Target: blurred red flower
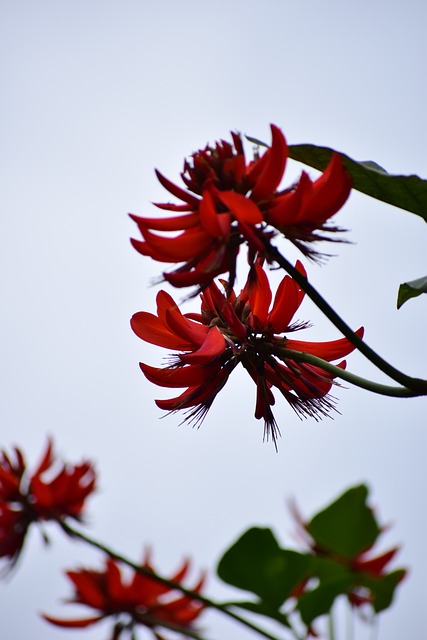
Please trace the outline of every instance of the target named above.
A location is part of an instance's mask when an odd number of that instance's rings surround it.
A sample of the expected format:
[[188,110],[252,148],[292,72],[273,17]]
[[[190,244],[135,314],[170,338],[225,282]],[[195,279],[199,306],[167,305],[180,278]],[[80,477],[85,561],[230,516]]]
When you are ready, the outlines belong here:
[[84,462],[79,465],[58,462],[53,452],[53,442],[49,440],[41,461],[33,473],[29,473],[23,454],[19,448],[15,448],[12,456],[3,451],[0,455],[0,558],[8,558],[13,567],[22,549],[29,526],[34,522],[53,520],[60,521],[68,516],[81,521],[86,499],[95,489],[95,472],[91,462]]
[[[288,158],[288,148],[284,135],[277,126],[271,124],[272,144],[261,156],[255,155],[254,161],[246,162],[241,135],[231,132],[233,144],[222,140],[195,153],[185,163],[181,177],[187,189],[180,188],[156,171],[159,181],[174,196],[180,200],[180,204],[155,204],[161,209],[179,214],[173,217],[149,218],[131,215],[143,236],[143,240],[131,240],[135,250],[160,262],[184,263],[171,272],[164,273],[164,278],[175,287],[198,286],[202,289],[217,275],[228,272],[230,289],[234,283],[237,257],[240,245],[246,242],[248,246],[248,256],[251,264],[257,253],[269,259],[264,243],[279,232],[293,243],[307,256],[314,259],[320,255],[310,247],[313,242],[333,238],[318,232],[335,232],[341,229],[327,225],[327,221],[343,206],[351,190],[351,178],[344,168],[339,154],[334,154],[326,170],[314,183],[304,171],[298,182],[289,188],[278,190]],[[157,235],[153,230],[167,235]]]
[[[82,604],[96,610],[99,614],[86,618],[66,620],[46,615],[42,615],[48,622],[61,627],[83,628],[94,624],[110,616],[114,616],[116,620],[110,640],[118,640],[123,631],[128,631],[131,635],[137,625],[141,625],[151,630],[157,640],[165,640],[157,630],[159,626],[183,633],[193,629],[192,624],[203,610],[204,605],[185,595],[178,595],[177,591],[135,570],[128,580],[123,576],[118,562],[108,556],[103,570],[81,569],[66,572],[74,587],[74,597],[67,602]],[[180,584],[186,577],[190,567],[188,559],[169,580]],[[150,571],[154,571],[147,553],[141,566]],[[205,579],[203,574],[199,581],[192,590],[197,593],[201,591]]]
[[[276,402],[271,388],[278,389],[299,416],[311,416],[317,418],[333,407],[333,400],[328,396],[334,377],[317,366],[303,363],[283,349],[305,352],[329,361],[340,359],[354,350],[353,345],[345,338],[329,342],[304,342],[291,339],[282,335],[307,327],[307,323],[291,322],[304,297],[304,292],[292,278],[285,276],[279,285],[272,305],[272,294],[267,275],[259,261],[251,269],[245,287],[237,297],[223,282],[226,293],[222,293],[214,282],[201,293],[201,313],[182,314],[171,296],[164,291],[157,294],[157,315],[145,312],[136,313],[131,320],[132,330],[144,341],[166,348],[183,352],[175,356],[170,366],[157,369],[141,362],[140,367],[148,380],[162,387],[188,387],[180,396],[165,400],[156,400],[157,406],[170,412],[187,410],[185,420],[200,423],[235,367],[241,363],[256,384],[257,391],[255,417],[264,420],[265,436],[271,435],[275,444],[279,430],[270,406]],[[297,268],[305,275],[304,267],[298,261]],[[356,334],[362,337],[364,329],[359,329]],[[345,369],[345,360],[337,366]]]

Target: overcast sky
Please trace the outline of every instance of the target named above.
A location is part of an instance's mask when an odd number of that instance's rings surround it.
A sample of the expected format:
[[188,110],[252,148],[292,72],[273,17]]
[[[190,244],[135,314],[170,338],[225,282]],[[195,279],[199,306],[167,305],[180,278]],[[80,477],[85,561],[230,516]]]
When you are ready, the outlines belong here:
[[[126,213],[155,214],[151,202],[170,199],[155,179],[154,166],[176,181],[185,156],[234,130],[267,140],[271,121],[281,127],[290,143],[310,142],[334,147],[359,160],[374,160],[392,173],[427,175],[425,2],[320,1],[216,1],[2,0],[0,4],[2,176],[0,253],[3,309],[1,316],[1,445],[21,445],[34,465],[51,433],[61,454],[71,461],[94,458],[100,475],[100,490],[89,504],[90,533],[138,560],[144,544],[152,544],[156,566],[165,573],[173,572],[185,554],[194,556],[194,581],[200,566],[212,570],[207,592],[214,597],[237,597],[212,576],[216,558],[244,529],[254,524],[272,526],[283,544],[292,543],[292,524],[285,501],[293,495],[308,516],[353,484],[369,483],[380,521],[394,525],[384,536],[381,549],[404,545],[395,565],[411,567],[393,608],[380,617],[379,639],[425,638],[427,437],[424,399],[389,399],[351,388],[337,389],[339,415],[319,423],[300,420],[279,397],[274,411],[282,433],[277,454],[271,442],[262,443],[262,423],[254,420],[255,388],[244,372],[236,371],[198,431],[180,424],[180,415],[163,418],[153,399],[169,395],[148,383],[138,369],[139,360],[160,366],[165,350],[145,345],[130,332],[129,317],[138,310],[154,310],[156,288],[148,286],[163,266],[137,255],[128,240],[138,232]],[[364,324],[366,341],[405,373],[426,377],[426,298],[417,298],[396,311],[398,284],[425,275],[425,223],[418,217],[354,193],[336,220],[353,244],[341,245],[326,267],[308,266],[310,279],[354,328]],[[80,631],[57,630],[38,618],[39,610],[72,618],[75,609],[59,601],[72,593],[61,571],[81,565],[100,566],[100,554],[62,540],[55,528],[45,527],[54,542],[46,551],[38,532],[33,531],[17,572],[0,587],[0,636],[17,640],[105,639],[106,627]],[[339,337],[337,330],[305,300],[297,317],[315,323],[300,339],[327,340]],[[207,638],[245,640],[253,636],[210,613],[205,617]],[[361,355],[349,356],[349,371],[386,381]],[[302,165],[290,164],[284,185],[300,173]],[[282,243],[285,254],[295,260],[299,254]],[[356,640],[369,637],[362,626]],[[185,310],[197,310],[194,301]]]

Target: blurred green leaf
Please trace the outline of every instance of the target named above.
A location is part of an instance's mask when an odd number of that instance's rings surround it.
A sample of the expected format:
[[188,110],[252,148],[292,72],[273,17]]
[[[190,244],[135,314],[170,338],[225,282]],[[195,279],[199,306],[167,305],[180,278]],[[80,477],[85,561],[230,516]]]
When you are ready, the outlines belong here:
[[427,293],[427,276],[405,283],[401,284],[399,288],[397,302],[397,309],[400,309],[405,302],[411,298],[419,296],[423,293]]
[[364,576],[360,583],[361,585],[370,589],[374,597],[372,605],[376,613],[384,610],[389,607],[393,600],[395,589],[407,572],[401,568],[388,574],[378,578],[368,576]]
[[307,525],[307,530],[318,546],[343,558],[351,559],[356,557],[374,544],[380,532],[379,527],[371,510],[366,504],[368,489],[364,484],[348,490],[334,502],[312,518]]
[[[356,161],[341,152],[337,152],[341,157],[344,165],[352,176],[354,189],[379,200],[416,214],[427,221],[427,181],[415,175],[391,175],[379,165],[372,161]],[[331,148],[308,144],[289,145],[289,154],[290,158],[322,171],[326,168],[334,152]],[[252,137],[246,136],[248,140],[260,146],[268,147],[269,145]]]
[[294,587],[300,583],[308,573],[312,560],[311,556],[293,551],[280,548],[274,535],[270,529],[258,528],[251,528],[242,535],[224,554],[218,565],[217,572],[219,577],[227,583],[255,594],[272,608],[278,609],[288,597]]
[[333,605],[336,598],[340,595],[347,592],[351,585],[351,576],[346,579],[337,580],[326,584],[322,584],[304,594],[299,598],[297,608],[299,611],[302,619],[306,625],[310,625],[312,621],[318,617],[329,613]]

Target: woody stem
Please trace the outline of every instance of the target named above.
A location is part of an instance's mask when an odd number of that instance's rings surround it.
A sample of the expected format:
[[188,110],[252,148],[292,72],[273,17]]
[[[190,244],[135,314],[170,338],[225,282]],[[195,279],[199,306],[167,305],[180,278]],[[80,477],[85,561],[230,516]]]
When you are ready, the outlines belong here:
[[408,389],[417,392],[416,395],[427,395],[427,380],[423,380],[418,378],[414,378],[403,373],[391,365],[380,356],[360,338],[354,332],[335,311],[329,304],[309,282],[306,277],[302,274],[279,252],[277,248],[266,242],[266,248],[269,259],[276,262],[298,283],[308,296],[345,337],[371,362],[384,373],[391,378]]
[[[215,609],[219,611],[255,632],[259,635],[270,640],[281,640],[248,620],[235,613],[228,608],[230,605],[218,603],[169,579],[162,577],[146,567],[139,565],[131,560],[111,549],[102,543],[75,529],[64,521],[57,521],[64,532],[72,538],[76,538],[100,550],[112,558],[130,567],[135,571],[141,574],[157,581],[172,590],[177,590],[194,600],[201,602],[207,607]],[[290,630],[295,640],[303,640],[292,627],[288,620]]]

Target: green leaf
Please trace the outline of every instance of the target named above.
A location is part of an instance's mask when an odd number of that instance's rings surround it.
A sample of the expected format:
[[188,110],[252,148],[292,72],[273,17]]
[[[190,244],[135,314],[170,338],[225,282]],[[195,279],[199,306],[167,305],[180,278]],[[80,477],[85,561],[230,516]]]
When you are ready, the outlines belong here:
[[397,302],[397,309],[400,309],[405,302],[411,298],[419,296],[423,293],[427,293],[427,276],[405,283],[401,284],[399,288]]
[[[416,214],[427,221],[427,181],[415,175],[393,175],[388,173],[377,164],[371,161],[358,162],[338,151],[342,159],[344,165],[352,176],[354,188],[359,191],[384,202]],[[293,159],[323,171],[328,164],[335,150],[329,148],[307,144],[289,145],[289,156]]]
[[364,576],[360,584],[369,588],[374,598],[372,604],[375,611],[377,613],[386,609],[391,605],[396,587],[401,581],[407,572],[401,568],[379,578]]
[[336,598],[342,594],[347,592],[351,584],[352,580],[351,575],[348,579],[343,579],[320,585],[316,588],[304,594],[299,598],[297,606],[303,621],[306,625],[310,625],[313,620],[318,617],[329,613]]
[[364,484],[348,490],[333,503],[316,515],[312,519],[307,525],[307,530],[318,546],[340,557],[350,559],[356,558],[359,554],[372,546],[381,532],[372,511],[366,504],[368,489]]
[[[356,161],[341,152],[337,152],[341,157],[344,165],[352,177],[354,189],[379,200],[416,214],[427,221],[427,181],[415,175],[394,175],[390,174],[378,164],[372,161]],[[325,169],[335,151],[331,148],[308,144],[289,145],[289,157],[321,171]],[[268,147],[266,143],[251,137],[246,136],[249,141],[259,146]]]
[[284,550],[280,548],[274,535],[270,529],[258,528],[251,528],[242,535],[224,554],[218,565],[217,572],[219,577],[225,582],[239,588],[254,593],[271,608],[278,609],[288,597],[292,590],[296,586],[308,575],[312,560],[310,555],[288,550]]

